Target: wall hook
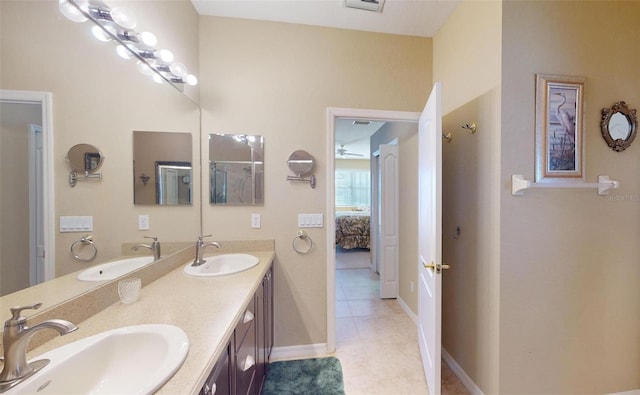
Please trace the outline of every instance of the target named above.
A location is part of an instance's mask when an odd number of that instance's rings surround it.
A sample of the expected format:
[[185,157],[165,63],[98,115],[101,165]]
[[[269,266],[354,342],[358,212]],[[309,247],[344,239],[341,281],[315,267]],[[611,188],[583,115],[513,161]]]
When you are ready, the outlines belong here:
[[472,124],[466,124],[461,126],[461,128],[469,130],[470,134],[475,134],[477,130],[477,124],[474,122],[470,123]]
[[444,140],[448,143],[450,143],[452,141],[453,137],[452,133],[448,132],[448,133],[442,135],[443,140]]

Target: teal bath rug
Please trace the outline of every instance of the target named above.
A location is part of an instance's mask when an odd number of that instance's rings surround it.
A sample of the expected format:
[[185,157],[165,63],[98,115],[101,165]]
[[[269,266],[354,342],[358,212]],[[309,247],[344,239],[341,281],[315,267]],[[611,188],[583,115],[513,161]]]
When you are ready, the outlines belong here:
[[316,358],[300,360],[274,362],[269,364],[267,376],[264,385],[262,395],[345,395],[344,388],[342,370],[340,362],[336,357],[328,357],[326,358]]

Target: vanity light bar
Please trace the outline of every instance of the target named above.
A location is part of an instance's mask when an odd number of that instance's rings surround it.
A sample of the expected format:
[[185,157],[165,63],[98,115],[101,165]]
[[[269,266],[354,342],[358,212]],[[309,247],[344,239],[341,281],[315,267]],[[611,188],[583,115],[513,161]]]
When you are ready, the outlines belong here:
[[[153,79],[157,82],[166,81],[175,84],[197,85],[198,80],[193,74],[189,74],[183,63],[173,62],[173,53],[165,49],[159,50],[155,48],[157,41],[156,36],[149,32],[138,33],[134,29],[137,24],[137,19],[133,13],[124,7],[109,8],[102,0],[59,0],[59,8],[61,13],[70,20],[80,23],[90,20],[104,32],[98,38],[103,41],[108,41],[112,39],[123,45],[118,50],[118,54],[125,59],[134,57],[148,66],[148,69],[137,67],[145,75],[156,75]],[[123,56],[122,51],[130,51],[131,57]]]

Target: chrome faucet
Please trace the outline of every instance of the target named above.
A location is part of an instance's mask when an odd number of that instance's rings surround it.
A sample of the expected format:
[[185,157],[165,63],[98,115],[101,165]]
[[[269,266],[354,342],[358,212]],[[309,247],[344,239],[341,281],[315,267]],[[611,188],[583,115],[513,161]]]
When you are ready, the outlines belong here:
[[221,246],[218,242],[204,242],[203,237],[211,237],[211,235],[206,235],[204,236],[199,236],[199,237],[196,243],[196,256],[191,266],[199,266],[205,263],[202,255],[205,248],[210,246],[214,246],[219,249]]
[[155,237],[145,236],[145,238],[153,239],[152,243],[150,244],[138,244],[134,245],[131,249],[133,250],[137,250],[141,247],[147,248],[151,250],[153,252],[154,260],[155,261],[161,258],[161,251],[160,242],[158,241],[158,237]]
[[55,319],[44,321],[32,327],[26,327],[27,318],[21,316],[22,310],[31,309],[37,309],[41,307],[43,303],[37,303],[32,305],[15,307],[9,308],[13,317],[4,323],[3,341],[4,359],[4,365],[0,375],[0,392],[3,392],[29,377],[47,365],[50,361],[45,359],[27,363],[26,358],[26,354],[29,343],[34,334],[44,329],[54,329],[61,335],[65,335],[78,329],[75,325],[65,320]]

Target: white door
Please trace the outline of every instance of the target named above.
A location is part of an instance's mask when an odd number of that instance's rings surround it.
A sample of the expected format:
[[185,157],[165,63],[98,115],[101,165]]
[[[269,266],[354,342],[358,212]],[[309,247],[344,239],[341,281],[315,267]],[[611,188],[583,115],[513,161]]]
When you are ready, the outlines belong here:
[[399,194],[398,145],[382,144],[380,148],[380,154],[378,162],[380,177],[379,183],[380,193],[378,202],[380,253],[380,298],[397,298],[399,282],[398,275],[399,258],[398,243],[398,203]]
[[441,84],[436,82],[419,121],[419,206],[418,213],[419,223],[418,236],[419,240],[418,261],[419,302],[418,313],[418,339],[421,356],[430,395],[441,394],[441,344],[442,240],[442,140],[441,109]]
[[29,126],[29,188],[30,244],[30,285],[35,285],[45,281],[45,265],[44,261],[45,257],[44,238],[45,227],[44,223],[43,174],[43,143],[42,126],[31,124]]
[[379,235],[378,215],[379,209],[379,167],[379,149],[373,154],[371,156],[370,164],[371,198],[370,221],[370,251],[371,257],[370,266],[370,270],[380,274],[379,255],[380,242]]

